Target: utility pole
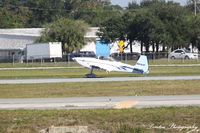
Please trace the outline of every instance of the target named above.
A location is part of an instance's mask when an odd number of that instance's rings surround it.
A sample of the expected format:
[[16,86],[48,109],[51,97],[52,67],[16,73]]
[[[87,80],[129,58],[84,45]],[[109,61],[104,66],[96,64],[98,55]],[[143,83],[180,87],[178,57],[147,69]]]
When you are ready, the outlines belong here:
[[194,4],[194,13],[196,16],[197,12],[197,8],[198,10],[199,12],[200,10],[200,8],[198,6],[200,3],[200,1],[198,0],[192,0]]
[[194,11],[196,17],[197,5],[197,1],[196,0],[192,0],[194,1]]

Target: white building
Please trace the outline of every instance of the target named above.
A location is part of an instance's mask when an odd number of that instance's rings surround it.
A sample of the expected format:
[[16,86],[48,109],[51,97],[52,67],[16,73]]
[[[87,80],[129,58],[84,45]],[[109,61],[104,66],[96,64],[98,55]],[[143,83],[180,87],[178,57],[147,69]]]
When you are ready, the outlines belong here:
[[[41,34],[42,30],[45,30],[42,28],[21,28],[17,29],[0,29],[0,59],[11,59],[15,58],[16,59],[20,59],[23,53],[24,48],[26,48],[26,45],[29,44],[34,43],[34,42]],[[85,38],[87,38],[95,41],[88,41],[88,44],[81,50],[84,50],[95,51],[95,47],[96,33],[98,30],[98,28],[93,27],[89,29],[89,30],[85,36]]]
[[[17,59],[21,58],[23,50],[26,46],[26,44],[30,44],[35,42],[34,41],[41,35],[42,30],[45,30],[42,28],[20,28],[18,29],[0,29],[0,59],[13,59],[13,57]],[[87,33],[86,33],[85,37],[87,41],[87,45],[82,48],[81,51],[92,51],[95,53],[97,53],[96,41],[99,40],[98,36],[95,34],[97,33],[99,28],[97,27],[91,27]],[[110,44],[110,54],[115,53],[119,53],[119,48],[118,43],[120,42],[118,42]],[[137,52],[140,53],[140,43],[135,43],[133,46],[133,52]],[[130,52],[130,48],[129,47],[125,49],[125,53],[129,53]],[[125,44],[126,46],[126,41]]]
[[19,59],[22,54],[23,50],[26,46],[26,44],[29,44],[34,42],[40,35],[40,33],[42,29],[32,28],[25,28],[21,29],[0,29],[0,59],[12,59],[14,57]]

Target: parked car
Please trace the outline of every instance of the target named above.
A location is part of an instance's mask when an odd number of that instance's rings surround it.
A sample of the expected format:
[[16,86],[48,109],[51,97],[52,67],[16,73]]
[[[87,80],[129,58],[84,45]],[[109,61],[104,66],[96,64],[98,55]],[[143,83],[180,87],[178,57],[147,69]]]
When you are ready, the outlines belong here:
[[198,53],[192,53],[191,51],[184,49],[176,49],[178,50],[174,50],[174,51],[170,53],[168,57],[171,59],[198,59]]
[[76,51],[77,52],[73,52],[71,55],[74,57],[94,57],[95,59],[96,55],[93,51]]
[[116,60],[138,60],[140,56],[140,53],[134,52],[132,53],[112,53],[110,56]]
[[77,57],[91,57],[96,58],[96,54],[92,51],[75,51],[72,53],[63,55],[62,60],[65,61],[73,61],[72,58]]

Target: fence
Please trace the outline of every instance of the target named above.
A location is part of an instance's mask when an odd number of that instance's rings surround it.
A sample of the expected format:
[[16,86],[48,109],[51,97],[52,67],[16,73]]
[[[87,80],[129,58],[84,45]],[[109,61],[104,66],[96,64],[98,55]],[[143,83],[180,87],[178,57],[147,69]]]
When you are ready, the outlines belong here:
[[[0,56],[0,63],[9,63],[13,65],[13,66],[17,63],[27,63],[25,64],[37,63],[42,65],[44,63],[49,62],[51,63],[68,62],[68,63],[73,61],[72,58],[74,57],[94,57],[93,53],[91,56],[89,55],[77,55],[79,56],[72,54],[66,54],[61,57],[63,58],[42,58],[44,57],[36,58],[31,58],[27,59],[23,57],[25,56],[15,56],[17,55],[9,56]],[[110,56],[119,61],[137,60],[141,54],[139,53],[114,53],[110,55]],[[172,60],[168,58],[168,53],[166,52],[159,52],[157,53],[143,53],[143,55],[146,55],[148,59],[149,60],[151,61],[163,59],[167,60],[169,62]],[[185,60],[184,58],[179,61],[185,62]],[[200,55],[199,54],[199,58],[195,59],[198,61],[200,57]]]
[[[139,53],[113,53],[115,54],[111,54],[111,58],[112,57],[117,60],[137,60],[141,54]],[[160,59],[166,58],[167,60],[168,56],[168,53],[166,52],[159,52],[157,53],[142,53],[142,55],[146,55],[149,60]]]
[[[111,58],[112,57],[117,60],[122,60],[120,61],[125,60],[137,60],[140,56],[141,54],[139,53],[113,53],[115,54],[111,54]],[[169,55],[169,53],[167,52],[149,52],[147,53],[141,53],[143,54],[141,55],[146,55],[149,61],[150,60],[165,59],[166,59],[170,60]],[[188,58],[180,58],[178,59],[184,60],[188,60]],[[200,57],[200,54],[198,54],[198,58],[196,58],[197,61]]]

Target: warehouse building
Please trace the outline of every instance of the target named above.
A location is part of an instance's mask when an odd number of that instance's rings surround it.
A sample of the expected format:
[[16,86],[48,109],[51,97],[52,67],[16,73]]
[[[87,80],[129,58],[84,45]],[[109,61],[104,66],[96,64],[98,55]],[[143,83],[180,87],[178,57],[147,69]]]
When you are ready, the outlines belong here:
[[[33,42],[40,36],[43,29],[44,28],[21,28],[19,29],[0,29],[0,60],[13,60],[13,59],[17,60],[21,60],[23,56],[24,49],[25,49],[27,44],[35,43]],[[91,28],[90,28],[85,37],[86,38],[94,38],[96,41],[97,36],[96,35],[97,30],[98,32],[98,28],[93,27]],[[87,45],[87,46],[84,47],[83,50],[87,50],[94,51],[95,49],[95,42],[93,42],[89,41]]]
[[[0,60],[14,60],[12,59],[19,61],[23,59],[24,53],[24,48],[25,50],[27,44],[29,44],[34,43],[34,42],[41,34],[42,30],[45,30],[42,28],[21,28],[17,29],[0,29]],[[103,44],[102,41],[101,42],[96,34],[97,33],[99,28],[97,27],[91,27],[85,36],[86,40],[88,40],[87,45],[86,45],[79,51],[90,51],[94,52],[97,56],[103,55],[108,56],[113,53],[119,53],[119,49],[118,42],[111,44]],[[140,46],[139,44],[136,44],[133,46],[134,52],[140,52]],[[125,51],[125,52],[129,52],[130,51],[128,47]]]

